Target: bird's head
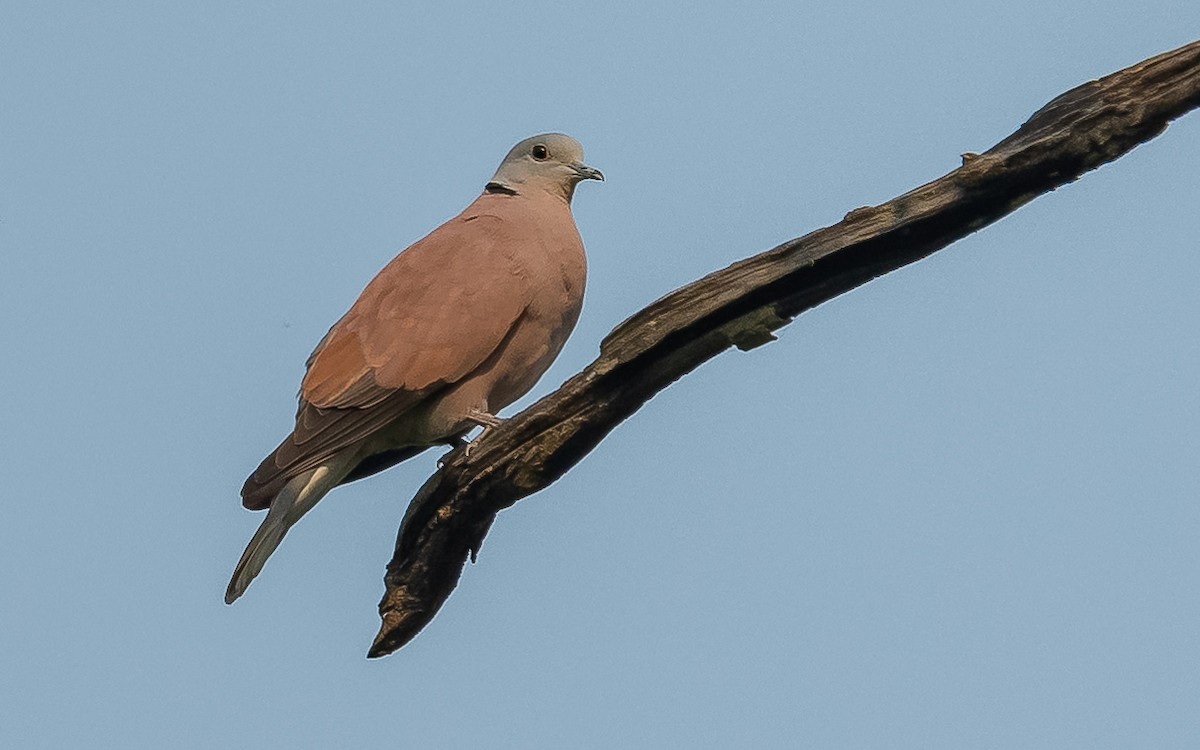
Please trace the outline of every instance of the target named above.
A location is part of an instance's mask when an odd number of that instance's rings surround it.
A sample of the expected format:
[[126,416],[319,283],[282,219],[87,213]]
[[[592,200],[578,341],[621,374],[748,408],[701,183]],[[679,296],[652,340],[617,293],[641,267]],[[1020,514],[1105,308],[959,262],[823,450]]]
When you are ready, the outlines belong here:
[[576,185],[583,180],[593,179],[604,181],[604,176],[600,171],[584,164],[582,146],[571,137],[560,133],[547,133],[528,138],[515,145],[505,158],[488,185],[518,193],[531,189],[542,190],[561,197],[570,202]]

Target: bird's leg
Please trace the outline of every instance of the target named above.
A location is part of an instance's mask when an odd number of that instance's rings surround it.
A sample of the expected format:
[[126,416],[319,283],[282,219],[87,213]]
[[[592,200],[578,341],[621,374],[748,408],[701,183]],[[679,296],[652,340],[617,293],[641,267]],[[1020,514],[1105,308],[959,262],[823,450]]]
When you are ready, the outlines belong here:
[[476,408],[472,408],[468,410],[467,419],[486,429],[498,426],[503,423],[504,420],[496,416]]
[[483,427],[479,435],[466,444],[465,449],[465,454],[469,457],[473,449],[479,441],[493,429],[501,424],[504,420],[493,415],[476,408],[471,408],[467,414],[467,419]]

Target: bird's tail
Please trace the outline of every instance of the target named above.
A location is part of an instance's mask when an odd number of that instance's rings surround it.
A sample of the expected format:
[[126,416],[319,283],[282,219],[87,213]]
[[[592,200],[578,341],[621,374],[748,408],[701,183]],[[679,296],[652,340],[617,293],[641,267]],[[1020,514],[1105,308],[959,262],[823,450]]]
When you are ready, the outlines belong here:
[[331,474],[329,466],[322,466],[291,479],[272,501],[266,517],[248,544],[237,565],[225,594],[225,602],[230,605],[243,594],[252,581],[261,571],[267,559],[279,545],[287,531],[323,497],[341,479]]

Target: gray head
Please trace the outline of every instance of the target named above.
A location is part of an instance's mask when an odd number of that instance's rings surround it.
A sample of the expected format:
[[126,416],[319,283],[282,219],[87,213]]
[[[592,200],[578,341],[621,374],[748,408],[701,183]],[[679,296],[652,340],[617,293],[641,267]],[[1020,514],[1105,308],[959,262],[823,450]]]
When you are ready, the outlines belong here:
[[583,153],[581,145],[569,136],[559,133],[547,133],[528,138],[515,145],[504,159],[488,186],[492,191],[519,193],[532,189],[541,190],[560,196],[569,202],[578,183],[587,179],[605,180],[601,172],[583,163]]

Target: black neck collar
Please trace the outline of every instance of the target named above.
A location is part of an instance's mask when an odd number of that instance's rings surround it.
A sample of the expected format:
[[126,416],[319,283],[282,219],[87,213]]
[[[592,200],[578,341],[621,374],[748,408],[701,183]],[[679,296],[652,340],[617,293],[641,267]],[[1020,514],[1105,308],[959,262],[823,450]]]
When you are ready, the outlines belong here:
[[498,182],[489,182],[485,187],[485,192],[493,194],[514,195],[519,194],[516,190],[508,186]]

